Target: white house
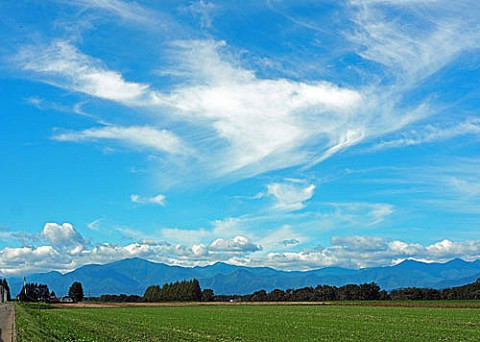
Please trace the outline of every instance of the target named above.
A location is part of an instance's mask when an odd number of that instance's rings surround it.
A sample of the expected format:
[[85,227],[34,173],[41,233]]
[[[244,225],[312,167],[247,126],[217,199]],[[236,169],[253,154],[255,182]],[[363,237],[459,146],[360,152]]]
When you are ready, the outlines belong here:
[[8,295],[8,291],[1,285],[0,286],[0,303],[7,302]]

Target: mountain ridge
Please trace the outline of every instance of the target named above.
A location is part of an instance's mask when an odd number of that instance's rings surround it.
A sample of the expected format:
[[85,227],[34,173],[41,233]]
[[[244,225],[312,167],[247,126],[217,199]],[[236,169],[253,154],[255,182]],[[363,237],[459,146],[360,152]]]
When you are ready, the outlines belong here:
[[[358,269],[351,269],[339,267],[327,267],[305,271],[283,271],[268,267],[258,267],[238,266],[220,262],[211,265],[190,267],[172,266],[162,263],[157,263],[139,258],[129,258],[105,264],[87,264],[64,274],[55,271],[33,274],[27,277],[28,282],[46,283],[58,295],[65,295],[73,281],[82,281],[86,295],[98,296],[102,294],[118,294],[122,293],[143,295],[146,288],[151,285],[195,278],[199,280],[202,288],[211,288],[218,294],[246,294],[262,289],[269,291],[278,288],[285,290],[289,288],[298,288],[323,284],[341,286],[349,283],[356,284],[374,281],[384,289],[389,290],[405,287],[421,287],[442,288],[463,285],[475,280],[480,276],[480,260],[470,262],[457,258],[444,263],[428,263],[412,260],[406,260],[396,265]],[[8,278],[15,296],[23,287],[23,278]]]

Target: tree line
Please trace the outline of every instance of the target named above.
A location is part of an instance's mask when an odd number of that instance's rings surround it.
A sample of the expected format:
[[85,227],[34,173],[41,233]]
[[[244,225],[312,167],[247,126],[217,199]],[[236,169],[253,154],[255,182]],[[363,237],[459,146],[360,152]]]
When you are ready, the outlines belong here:
[[316,301],[333,301],[366,300],[384,300],[388,299],[388,293],[380,288],[377,284],[373,283],[355,284],[350,284],[339,287],[327,285],[319,285],[315,287],[306,287],[298,289],[289,289],[285,290],[277,289],[268,292],[264,290],[260,290],[253,293],[241,296],[215,296],[215,301],[235,301],[258,302],[293,302]]
[[285,290],[276,289],[270,292],[263,290],[257,291],[251,294],[240,296],[215,296],[215,301],[237,301],[266,302],[271,301],[288,302],[311,301],[346,301],[369,300],[480,300],[480,278],[473,283],[461,286],[443,289],[421,288],[412,287],[406,288],[396,289],[389,292],[382,290],[376,283],[350,284],[339,287],[326,285],[319,285],[316,287],[306,287],[298,289],[291,289]]
[[392,300],[480,300],[480,278],[473,283],[462,286],[455,287],[438,290],[429,288],[407,288],[392,290],[389,295]]
[[[154,285],[148,287],[143,296],[122,294],[118,295],[110,295],[106,294],[89,300],[105,302],[166,302],[185,301],[220,302],[233,301],[256,302],[291,302],[314,301],[347,301],[370,300],[480,300],[480,279],[467,285],[443,289],[421,288],[412,287],[393,290],[389,292],[381,289],[377,283],[349,284],[342,286],[319,285],[315,287],[307,287],[296,289],[275,289],[269,292],[261,290],[245,295],[215,295],[212,289],[201,289],[199,281],[195,279],[167,283],[162,286]],[[55,297],[55,292],[50,292],[46,284],[27,283],[17,297],[21,301],[49,301]],[[69,290],[69,297],[77,303],[85,298],[81,282],[74,282]],[[6,280],[2,280],[0,284],[9,289]]]
[[161,287],[158,285],[149,286],[146,290],[143,297],[144,301],[149,302],[159,302],[182,301],[200,301],[202,297],[202,291],[198,279],[193,279],[191,280],[187,280],[179,281],[172,283],[166,283]]

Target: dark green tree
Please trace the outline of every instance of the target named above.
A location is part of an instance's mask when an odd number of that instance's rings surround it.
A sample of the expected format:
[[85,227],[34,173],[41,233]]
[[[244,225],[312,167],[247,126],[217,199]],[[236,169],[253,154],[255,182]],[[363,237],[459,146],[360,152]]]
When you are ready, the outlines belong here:
[[49,298],[49,294],[50,292],[47,285],[43,284],[31,283],[27,283],[25,287],[23,287],[21,291],[17,296],[21,302],[30,302],[47,301]]
[[215,299],[214,291],[211,289],[204,289],[202,292],[201,301],[204,302],[213,302]]
[[191,293],[192,295],[191,300],[196,301],[200,301],[202,296],[202,292],[199,281],[197,279],[193,279],[191,282]]
[[286,292],[280,289],[275,289],[269,293],[267,297],[268,297],[267,300],[272,302],[285,301],[286,299]]
[[250,300],[254,302],[261,302],[269,300],[267,294],[265,290],[260,290],[255,292],[251,295]]
[[84,297],[84,293],[82,284],[79,282],[74,282],[71,286],[69,290],[69,297],[73,299],[75,302],[79,302],[83,301]]

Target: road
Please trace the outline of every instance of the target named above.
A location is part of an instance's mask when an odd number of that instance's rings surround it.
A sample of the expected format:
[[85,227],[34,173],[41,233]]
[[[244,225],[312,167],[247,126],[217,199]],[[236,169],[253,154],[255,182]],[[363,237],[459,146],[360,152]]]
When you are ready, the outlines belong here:
[[14,303],[7,303],[5,304],[0,304],[0,342],[16,342],[15,320],[14,309]]

